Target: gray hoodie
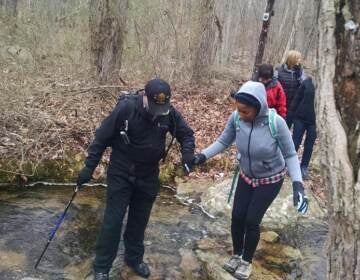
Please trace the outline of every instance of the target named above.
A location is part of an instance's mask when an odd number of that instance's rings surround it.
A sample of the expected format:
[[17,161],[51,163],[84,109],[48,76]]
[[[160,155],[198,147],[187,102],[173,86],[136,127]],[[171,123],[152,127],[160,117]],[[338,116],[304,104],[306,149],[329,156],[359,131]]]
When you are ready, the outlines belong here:
[[[235,121],[236,111],[231,114],[228,120],[225,128],[221,135],[215,142],[205,149],[202,152],[208,159],[223,151],[230,146],[235,140],[239,155],[240,167],[248,177],[255,178],[262,178],[274,175],[282,171],[287,166],[292,181],[298,181],[302,182],[302,178],[297,154],[295,150],[292,138],[289,130],[284,119],[277,115],[276,122],[278,136],[276,141],[271,135],[268,120],[268,113],[269,111],[266,99],[266,93],[264,85],[258,82],[248,81],[240,88],[238,92],[246,93],[252,95],[260,102],[261,106],[259,113],[252,122],[245,122],[240,119],[236,125]],[[281,142],[278,145],[277,140]]]

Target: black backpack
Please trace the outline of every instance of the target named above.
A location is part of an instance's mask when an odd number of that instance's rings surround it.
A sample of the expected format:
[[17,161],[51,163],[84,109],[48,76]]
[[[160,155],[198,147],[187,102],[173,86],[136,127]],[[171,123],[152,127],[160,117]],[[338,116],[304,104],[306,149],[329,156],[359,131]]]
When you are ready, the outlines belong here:
[[[143,93],[144,89],[139,89],[139,90],[127,92],[121,92],[120,97],[119,95],[117,105],[121,102],[127,102],[126,111],[126,118],[124,122],[124,124],[121,128],[120,132],[121,136],[123,139],[124,143],[130,145],[130,140],[128,137],[127,132],[129,124],[129,120],[136,112],[136,99],[137,101],[139,95],[143,95]],[[173,127],[172,136],[169,144],[165,151],[163,158],[162,157],[162,162],[165,162],[165,160],[174,141],[177,127],[174,115],[174,111],[170,109],[169,116],[170,123],[171,122],[173,122]]]

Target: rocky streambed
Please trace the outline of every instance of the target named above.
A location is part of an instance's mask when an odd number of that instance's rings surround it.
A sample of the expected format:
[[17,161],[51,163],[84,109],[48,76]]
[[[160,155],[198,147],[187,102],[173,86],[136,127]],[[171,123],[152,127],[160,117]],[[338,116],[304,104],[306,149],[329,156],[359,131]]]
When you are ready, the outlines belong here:
[[[95,244],[104,208],[105,189],[100,187],[89,187],[79,192],[63,223],[37,270],[33,267],[44,246],[57,218],[61,214],[73,191],[71,187],[48,187],[40,186],[31,188],[17,187],[0,188],[0,279],[32,280],[39,279],[91,279],[91,266]],[[231,205],[226,202],[227,196],[230,186],[230,178],[216,183],[207,180],[185,181],[178,180],[177,193],[167,188],[162,189],[153,209],[145,240],[146,250],[145,259],[150,265],[152,272],[150,279],[235,279],[222,269],[222,264],[231,255],[230,218]],[[261,241],[254,260],[254,272],[251,279],[325,279],[326,260],[323,248],[327,230],[325,219],[326,214],[313,198],[309,214],[300,218],[291,205],[290,187],[286,184],[264,219]],[[123,245],[122,241],[111,274],[111,279],[141,279],[123,264]]]

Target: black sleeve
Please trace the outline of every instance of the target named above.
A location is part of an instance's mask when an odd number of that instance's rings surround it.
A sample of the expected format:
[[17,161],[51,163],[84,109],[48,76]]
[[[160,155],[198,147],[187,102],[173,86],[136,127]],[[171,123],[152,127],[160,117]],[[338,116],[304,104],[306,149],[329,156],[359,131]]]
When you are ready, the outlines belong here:
[[101,124],[96,130],[95,134],[95,138],[88,148],[88,155],[85,161],[85,165],[90,169],[94,170],[98,164],[101,158],[103,153],[107,147],[111,146],[113,140],[115,136],[116,131],[119,131],[123,121],[125,120],[125,108],[126,102],[122,102],[117,105],[114,109],[109,116],[104,119]]
[[301,84],[301,85],[296,92],[294,97],[290,105],[290,112],[295,113],[304,95],[304,92],[305,88],[304,84]]
[[173,134],[175,129],[175,135],[173,135],[181,145],[181,151],[182,155],[189,154],[194,154],[195,144],[194,132],[193,131],[186,122],[180,113],[173,106],[170,113],[171,114],[170,129],[170,133]]

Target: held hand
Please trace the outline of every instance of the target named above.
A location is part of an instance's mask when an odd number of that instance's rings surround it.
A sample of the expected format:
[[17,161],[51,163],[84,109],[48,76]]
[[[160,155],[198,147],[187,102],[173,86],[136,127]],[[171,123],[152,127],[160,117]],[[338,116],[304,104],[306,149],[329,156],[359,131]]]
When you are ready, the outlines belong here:
[[309,202],[307,197],[304,192],[304,188],[302,183],[297,181],[293,182],[293,201],[294,205],[299,213],[304,214],[307,212],[309,206]]
[[190,173],[192,169],[194,164],[194,160],[195,158],[193,154],[184,154],[182,157],[182,165],[185,173],[188,174]]
[[92,178],[93,170],[85,166],[80,172],[78,176],[77,182],[77,186],[79,190],[80,189],[84,187],[83,184],[88,183]]
[[201,153],[197,154],[196,154],[194,158],[194,165],[200,165],[205,163],[206,161],[207,160],[205,155]]

